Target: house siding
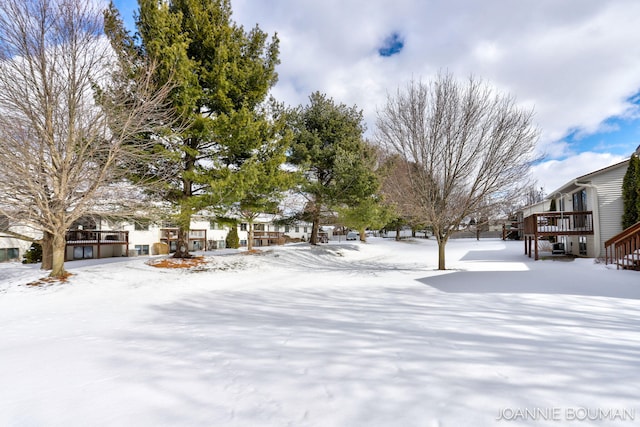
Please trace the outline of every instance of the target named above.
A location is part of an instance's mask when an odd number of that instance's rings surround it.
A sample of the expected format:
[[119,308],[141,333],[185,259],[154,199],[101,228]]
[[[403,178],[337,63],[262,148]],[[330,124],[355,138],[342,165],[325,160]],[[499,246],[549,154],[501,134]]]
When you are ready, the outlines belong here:
[[592,182],[597,188],[597,194],[599,206],[599,212],[598,225],[600,228],[600,241],[596,243],[599,247],[595,256],[604,256],[605,251],[604,242],[622,231],[623,200],[622,199],[622,183],[628,167],[628,162],[617,168],[608,171],[600,175],[593,177]]

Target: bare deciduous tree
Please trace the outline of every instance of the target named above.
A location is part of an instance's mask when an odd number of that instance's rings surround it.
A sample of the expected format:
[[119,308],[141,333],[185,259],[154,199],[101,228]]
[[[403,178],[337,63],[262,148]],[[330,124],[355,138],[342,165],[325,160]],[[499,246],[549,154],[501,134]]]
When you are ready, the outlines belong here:
[[[139,161],[140,144],[128,144],[135,138],[168,120],[164,102],[168,88],[156,88],[150,78],[152,73],[138,73],[142,78],[133,81],[131,69],[126,70],[104,36],[103,11],[99,3],[89,0],[0,0],[0,156],[3,178],[0,182],[0,212],[12,221],[30,226],[43,233],[44,249],[51,249],[51,277],[64,277],[65,233],[74,221],[108,201],[115,204],[113,193],[120,191],[128,162]],[[138,62],[137,67],[147,66]]]
[[402,193],[403,211],[419,218],[432,227],[439,246],[438,269],[445,269],[445,246],[452,233],[457,230],[463,219],[481,208],[485,209],[521,196],[522,188],[528,185],[527,178],[539,132],[532,124],[533,111],[517,108],[513,97],[498,93],[488,85],[472,77],[464,84],[457,81],[449,74],[444,74],[427,83],[412,81],[393,96],[388,96],[387,103],[378,115],[376,136],[380,144],[392,155],[397,155],[399,172],[389,176],[398,178],[396,185],[388,184],[398,195]]

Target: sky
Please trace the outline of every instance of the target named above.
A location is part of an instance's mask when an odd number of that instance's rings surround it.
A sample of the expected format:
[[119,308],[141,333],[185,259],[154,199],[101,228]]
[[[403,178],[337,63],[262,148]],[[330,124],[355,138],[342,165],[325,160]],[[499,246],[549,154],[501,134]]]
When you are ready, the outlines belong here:
[[[640,4],[638,0],[522,0],[515,2],[500,0],[422,0],[232,0],[233,19],[248,29],[256,25],[270,34],[278,33],[281,51],[278,82],[272,94],[287,105],[306,105],[310,94],[318,90],[343,104],[355,105],[364,112],[368,138],[374,134],[376,117],[387,97],[412,79],[428,81],[444,70],[461,79],[471,76],[482,79],[499,91],[513,95],[521,107],[534,109],[536,125],[540,131],[538,150],[545,158],[532,168],[534,177],[547,194],[574,178],[626,159],[640,144],[640,31],[637,26]],[[125,19],[129,20],[138,4],[131,0],[116,0]]]

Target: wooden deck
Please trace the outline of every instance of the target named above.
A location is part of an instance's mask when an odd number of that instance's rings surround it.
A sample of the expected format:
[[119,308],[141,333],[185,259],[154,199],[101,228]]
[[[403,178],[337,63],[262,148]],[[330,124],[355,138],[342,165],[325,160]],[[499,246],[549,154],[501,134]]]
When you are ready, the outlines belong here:
[[[191,229],[188,234],[188,250],[207,250],[207,229]],[[170,248],[170,252],[174,252],[176,250],[175,245],[177,244],[178,236],[178,228],[162,228],[160,231],[160,242],[167,244]],[[194,249],[194,244],[199,247],[195,248]]]
[[268,231],[253,231],[253,246],[263,246],[282,245],[284,242],[284,232]]
[[580,236],[593,235],[593,215],[592,211],[582,211],[580,212],[547,212],[534,214],[524,218],[524,222],[525,254],[531,257],[533,252],[535,260],[539,260],[538,245],[539,239],[546,237],[571,236],[569,235]]
[[[89,246],[96,249],[96,256],[94,257],[91,254],[90,258],[94,258],[100,259],[102,255],[102,247],[107,246],[120,245],[124,246],[124,254],[128,256],[127,251],[129,243],[129,231],[99,230],[69,230],[65,236],[67,248],[74,247],[82,247]],[[65,261],[76,259],[68,256],[66,251]]]

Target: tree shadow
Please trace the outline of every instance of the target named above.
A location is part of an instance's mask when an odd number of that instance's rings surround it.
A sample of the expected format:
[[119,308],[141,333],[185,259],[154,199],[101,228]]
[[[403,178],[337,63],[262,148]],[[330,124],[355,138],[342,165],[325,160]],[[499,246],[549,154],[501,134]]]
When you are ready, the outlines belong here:
[[125,380],[132,386],[158,394],[173,404],[155,407],[154,416],[168,420],[180,413],[183,421],[196,426],[207,420],[210,425],[400,425],[411,426],[426,425],[445,419],[455,425],[492,425],[500,408],[589,404],[625,406],[637,401],[637,365],[639,356],[638,309],[616,302],[603,308],[571,299],[553,305],[526,297],[518,299],[502,295],[449,295],[445,298],[427,287],[391,286],[351,289],[280,289],[212,292],[153,307],[148,317],[137,327],[119,337],[119,348],[109,362],[139,374]]
[[[565,262],[557,262],[553,259],[534,261],[523,255],[506,251],[478,250],[469,252],[460,259],[465,262],[481,262],[489,265],[496,263],[494,271],[452,271],[447,274],[419,278],[417,281],[440,291],[448,293],[476,293],[480,294],[493,293],[521,294],[566,295],[631,299],[636,300],[640,299],[640,290],[637,273],[626,271],[601,268],[597,269],[588,264],[591,260],[575,260],[584,263],[575,265]],[[516,271],[501,271],[506,264],[522,266]],[[579,268],[583,264],[586,268]]]

